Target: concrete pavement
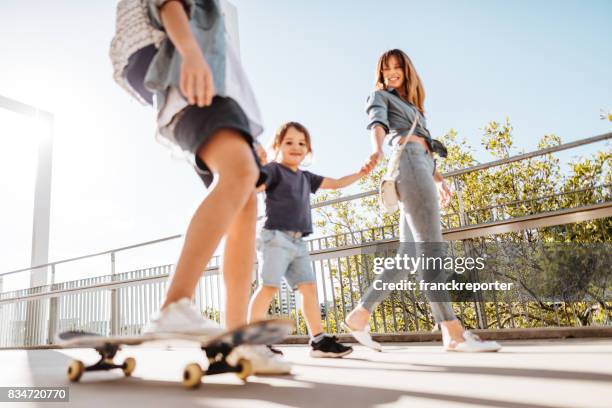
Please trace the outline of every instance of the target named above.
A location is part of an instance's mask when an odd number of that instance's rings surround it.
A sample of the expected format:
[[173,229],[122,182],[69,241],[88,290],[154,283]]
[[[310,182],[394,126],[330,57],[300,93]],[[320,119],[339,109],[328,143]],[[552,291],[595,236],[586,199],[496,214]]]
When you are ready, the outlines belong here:
[[520,408],[585,407],[612,407],[612,339],[568,339],[564,340],[505,341],[503,352],[492,354],[463,354],[442,352],[440,343],[389,343],[382,354],[359,347],[345,359],[313,359],[308,356],[306,347],[299,345],[282,346],[287,359],[294,363],[293,376],[255,376],[244,384],[232,374],[204,377],[202,386],[196,390],[185,390],[180,383],[183,367],[188,363],[205,361],[198,349],[182,348],[172,350],[150,347],[131,347],[119,352],[117,360],[130,356],[137,358],[137,366],[132,378],[124,378],[119,371],[85,373],[80,383],[68,383],[65,373],[69,361],[75,357],[92,364],[98,356],[94,351],[78,349],[60,350],[0,350],[0,386],[70,386],[70,403],[0,403],[1,406],[136,407],[326,407],[516,407]]

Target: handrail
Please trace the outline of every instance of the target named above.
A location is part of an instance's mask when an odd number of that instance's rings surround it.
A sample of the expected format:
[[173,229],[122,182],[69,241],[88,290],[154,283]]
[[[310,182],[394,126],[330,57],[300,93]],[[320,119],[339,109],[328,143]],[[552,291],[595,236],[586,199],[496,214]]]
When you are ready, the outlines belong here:
[[144,246],[163,242],[175,239],[182,237],[182,235],[174,235],[168,237],[127,246],[100,252],[62,260],[27,268],[24,268],[3,273],[0,274],[0,277],[21,272],[23,272],[36,269],[60,264],[99,256],[114,253],[120,252],[125,250],[132,249]]
[[[481,164],[457,170],[450,171],[443,174],[445,178],[457,176],[514,162],[539,156],[553,153],[585,145],[607,140],[612,138],[612,132],[607,133],[575,141],[543,149],[510,157]],[[350,201],[377,194],[379,190],[371,190],[369,191],[312,204],[311,208],[318,208],[333,204],[337,204],[343,202]]]
[[[612,138],[612,132],[603,134],[547,148],[498,160],[444,173],[444,177],[452,177],[522,160],[569,149],[585,145],[607,140]],[[179,234],[163,238],[100,252],[43,264],[31,267],[23,268],[7,272],[0,273],[0,277],[50,266],[114,253],[171,240],[181,238],[183,234]],[[378,193],[377,189],[369,191],[316,203],[312,203],[311,208],[317,208],[370,196]]]
[[[558,225],[559,220],[563,219],[562,223],[574,222],[582,218],[580,214],[598,214],[598,217],[612,216],[612,202],[598,204],[568,209],[558,210],[539,214],[535,214],[487,223],[476,226],[465,226],[443,230],[442,233],[445,240],[458,240],[489,235],[491,229],[502,229],[506,232],[527,228],[541,227],[549,224]],[[167,278],[168,273],[163,274],[94,283],[87,286],[80,286],[60,288],[53,288],[63,283],[41,286],[36,288],[48,288],[49,290],[40,292],[30,293],[23,296],[9,297],[0,300],[0,305],[13,302],[17,299],[21,301],[53,297],[59,294],[89,290],[100,288],[124,286],[131,283],[161,280]],[[316,261],[322,256],[326,257],[333,253],[350,251],[370,247],[378,247],[382,245],[395,243],[399,242],[399,237],[395,237],[343,245],[310,251],[311,258]],[[210,267],[205,269],[207,274],[219,270],[218,267]],[[114,275],[101,275],[96,278],[109,278]],[[77,282],[93,278],[86,278],[66,282]],[[383,228],[392,227],[388,226],[377,227]],[[555,220],[552,223],[546,220]],[[363,232],[368,230],[355,231]],[[343,233],[347,235],[351,233]]]

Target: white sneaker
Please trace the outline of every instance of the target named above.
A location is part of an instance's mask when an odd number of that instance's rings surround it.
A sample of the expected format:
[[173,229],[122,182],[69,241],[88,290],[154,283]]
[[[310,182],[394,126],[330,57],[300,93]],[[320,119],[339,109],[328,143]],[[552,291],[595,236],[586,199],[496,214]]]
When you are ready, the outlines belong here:
[[343,328],[351,334],[355,339],[358,342],[364,346],[379,352],[381,352],[382,348],[381,344],[373,340],[370,333],[370,327],[368,323],[362,330],[356,330],[352,329],[345,323],[343,323]]
[[464,342],[458,343],[443,336],[444,344],[446,351],[459,352],[496,352],[503,347],[495,341],[484,341],[475,334],[467,330],[466,329],[463,333]]
[[215,322],[203,317],[199,311],[194,306],[188,298],[182,298],[159,311],[142,331],[143,334],[171,334],[175,333],[186,334],[191,334],[214,335],[222,333],[223,329]]
[[241,345],[234,349],[227,358],[227,362],[232,365],[236,365],[240,359],[246,359],[251,362],[253,371],[256,374],[289,374],[291,371],[291,364],[283,359],[280,355],[273,353],[266,345]]

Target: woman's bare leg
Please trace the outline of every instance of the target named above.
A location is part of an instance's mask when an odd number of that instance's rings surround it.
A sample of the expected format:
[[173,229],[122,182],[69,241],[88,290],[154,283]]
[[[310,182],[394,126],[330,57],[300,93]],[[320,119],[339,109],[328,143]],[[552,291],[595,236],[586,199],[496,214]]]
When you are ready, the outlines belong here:
[[232,329],[246,323],[249,298],[255,263],[255,244],[257,209],[257,201],[254,189],[243,208],[237,214],[229,228],[225,244],[223,259],[223,273],[226,291],[225,299],[231,301],[226,301],[226,313],[225,320],[227,329]]
[[184,244],[168,289],[162,309],[184,297],[192,298],[199,279],[223,236],[231,226],[234,219],[247,203],[252,195],[258,172],[250,147],[238,132],[230,130],[219,130],[197,154],[213,172],[218,174],[218,182],[196,210],[185,233]]

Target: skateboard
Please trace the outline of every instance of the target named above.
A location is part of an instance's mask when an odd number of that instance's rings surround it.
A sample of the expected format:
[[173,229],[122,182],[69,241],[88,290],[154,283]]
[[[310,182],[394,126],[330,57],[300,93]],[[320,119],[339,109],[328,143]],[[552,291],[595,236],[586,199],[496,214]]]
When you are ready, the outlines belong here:
[[237,347],[241,345],[264,345],[276,343],[284,339],[294,329],[294,323],[291,319],[277,318],[247,324],[235,329],[211,335],[183,333],[165,333],[128,336],[105,336],[95,333],[80,331],[66,331],[57,335],[57,344],[63,348],[94,348],[101,357],[95,364],[87,366],[80,360],[72,360],[67,371],[68,379],[73,382],[78,382],[85,371],[108,371],[112,369],[121,369],[126,377],[130,377],[136,367],[136,360],[131,357],[126,358],[122,363],[118,364],[114,361],[115,356],[122,346],[134,346],[152,342],[161,342],[170,345],[176,341],[187,341],[198,343],[200,348],[204,352],[209,363],[205,371],[198,363],[188,364],[184,369],[182,382],[185,388],[197,388],[201,383],[202,376],[229,373],[234,373],[243,381],[253,374],[252,363],[246,359],[240,359],[236,365],[232,365],[226,360],[230,353]]

